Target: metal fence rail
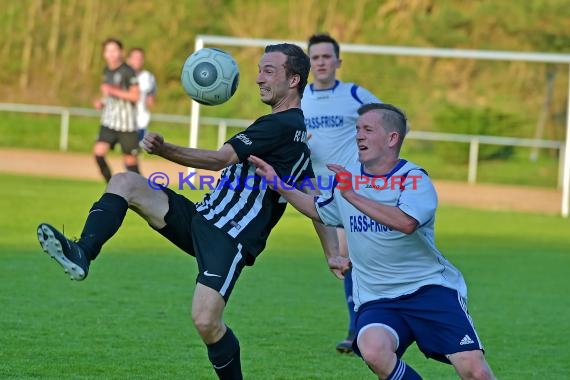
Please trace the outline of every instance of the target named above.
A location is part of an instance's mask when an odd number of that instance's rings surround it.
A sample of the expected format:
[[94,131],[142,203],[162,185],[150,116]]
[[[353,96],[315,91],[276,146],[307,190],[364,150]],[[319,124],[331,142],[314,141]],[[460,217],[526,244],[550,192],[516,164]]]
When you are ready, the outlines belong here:
[[[483,144],[526,147],[535,147],[559,150],[559,162],[558,185],[561,185],[563,169],[564,142],[555,140],[539,140],[524,138],[480,135],[457,134],[419,131],[411,131],[406,138],[416,140],[446,142],[469,143],[469,155],[467,181],[472,184],[476,182],[478,165],[479,145]],[[70,116],[99,117],[100,112],[93,109],[85,108],[39,105],[7,103],[0,103],[0,111],[42,114],[60,115],[60,126],[59,147],[61,151],[67,151],[70,122]],[[217,141],[219,147],[226,141],[227,127],[247,128],[254,120],[210,117],[200,117],[200,125],[213,125],[218,127]],[[191,125],[191,115],[162,114],[152,113],[152,121],[159,122]]]

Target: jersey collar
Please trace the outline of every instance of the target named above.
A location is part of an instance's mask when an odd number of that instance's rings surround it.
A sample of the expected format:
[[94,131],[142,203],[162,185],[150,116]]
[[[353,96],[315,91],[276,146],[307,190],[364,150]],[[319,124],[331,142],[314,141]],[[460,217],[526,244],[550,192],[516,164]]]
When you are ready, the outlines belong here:
[[373,175],[365,172],[363,164],[361,164],[361,170],[360,168],[361,175],[362,175],[373,178],[374,177],[383,177],[387,179],[388,179],[404,166],[407,162],[407,160],[403,159],[399,159],[398,163],[395,166],[390,172],[379,176],[377,175]]
[[310,86],[309,86],[312,93],[316,92],[327,91],[334,91],[340,85],[340,81],[339,80],[335,80],[335,83],[333,87],[332,88],[322,89],[315,89],[314,87],[314,83],[311,83]]

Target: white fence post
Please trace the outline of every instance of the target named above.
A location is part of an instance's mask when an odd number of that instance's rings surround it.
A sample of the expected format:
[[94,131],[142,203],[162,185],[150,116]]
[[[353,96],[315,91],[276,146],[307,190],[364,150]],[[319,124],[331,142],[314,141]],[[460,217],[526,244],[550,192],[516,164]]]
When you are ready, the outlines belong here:
[[217,148],[219,148],[224,144],[226,140],[227,130],[227,124],[225,120],[221,120],[218,125],[218,135],[217,139],[218,145],[217,143]]
[[559,150],[558,175],[557,187],[558,189],[562,189],[563,183],[563,177],[565,168],[564,167],[565,148],[565,144],[564,143],[560,146]]
[[479,149],[479,138],[471,138],[469,146],[469,153],[468,176],[468,184],[475,184],[477,176],[478,157]]
[[69,110],[65,109],[61,111],[60,133],[60,138],[59,147],[60,151],[67,151],[68,149],[68,143],[69,125],[69,121],[70,115]]

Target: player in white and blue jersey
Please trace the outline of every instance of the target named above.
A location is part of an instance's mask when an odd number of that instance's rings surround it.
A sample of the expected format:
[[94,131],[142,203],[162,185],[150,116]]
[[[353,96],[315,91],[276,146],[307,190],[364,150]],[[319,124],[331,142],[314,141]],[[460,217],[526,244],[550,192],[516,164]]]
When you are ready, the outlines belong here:
[[[482,345],[466,307],[467,289],[461,272],[448,261],[437,248],[434,241],[434,229],[437,195],[428,174],[418,165],[400,158],[399,154],[407,129],[406,117],[398,108],[387,104],[374,103],[362,106],[359,110],[356,138],[360,162],[346,167],[332,163],[327,166],[336,174],[334,190],[330,195],[311,197],[296,190],[276,189],[285,199],[300,211],[314,220],[333,226],[342,225],[346,231],[354,284],[353,293],[357,311],[356,327],[357,335],[353,348],[364,360],[371,370],[382,379],[422,379],[417,373],[401,359],[406,349],[414,342],[427,357],[452,364],[462,379],[495,379],[485,359]],[[262,160],[252,156],[249,160],[258,167],[256,174],[272,178],[276,176],[275,171]]]
[[[357,162],[358,158],[357,148],[354,143],[355,133],[354,127],[358,116],[357,109],[364,104],[380,102],[377,98],[367,90],[353,83],[346,83],[337,79],[337,69],[341,67],[340,50],[338,42],[327,34],[315,34],[308,39],[308,53],[311,64],[311,70],[314,81],[305,88],[301,103],[305,118],[305,123],[311,138],[308,142],[311,152],[311,158],[314,172],[321,188],[326,189],[332,187],[334,173],[327,168],[325,164],[333,162],[345,166]],[[344,288],[349,317],[347,338],[337,344],[336,349],[342,353],[352,352],[352,343],[355,336],[355,318],[354,303],[352,299],[352,278],[350,271],[344,275]],[[327,242],[323,241],[323,247],[328,257],[339,255],[347,257],[346,237],[343,228],[330,228],[329,234],[337,235],[335,240],[333,235],[328,241],[336,241],[337,245],[331,247]],[[315,225],[316,229],[325,227]]]
[[145,62],[145,53],[143,49],[139,47],[133,47],[129,51],[127,62],[136,72],[140,91],[140,96],[136,106],[136,119],[138,138],[141,143],[147,133],[151,118],[150,109],[154,106],[157,91],[156,80],[153,74],[147,70],[143,69]]

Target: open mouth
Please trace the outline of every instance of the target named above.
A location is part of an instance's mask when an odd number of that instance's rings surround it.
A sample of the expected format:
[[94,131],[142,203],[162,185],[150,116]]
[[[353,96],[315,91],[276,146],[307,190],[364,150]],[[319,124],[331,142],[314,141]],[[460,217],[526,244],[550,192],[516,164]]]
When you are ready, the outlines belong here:
[[364,145],[358,145],[358,147],[359,151],[363,151],[368,150],[368,147]]

